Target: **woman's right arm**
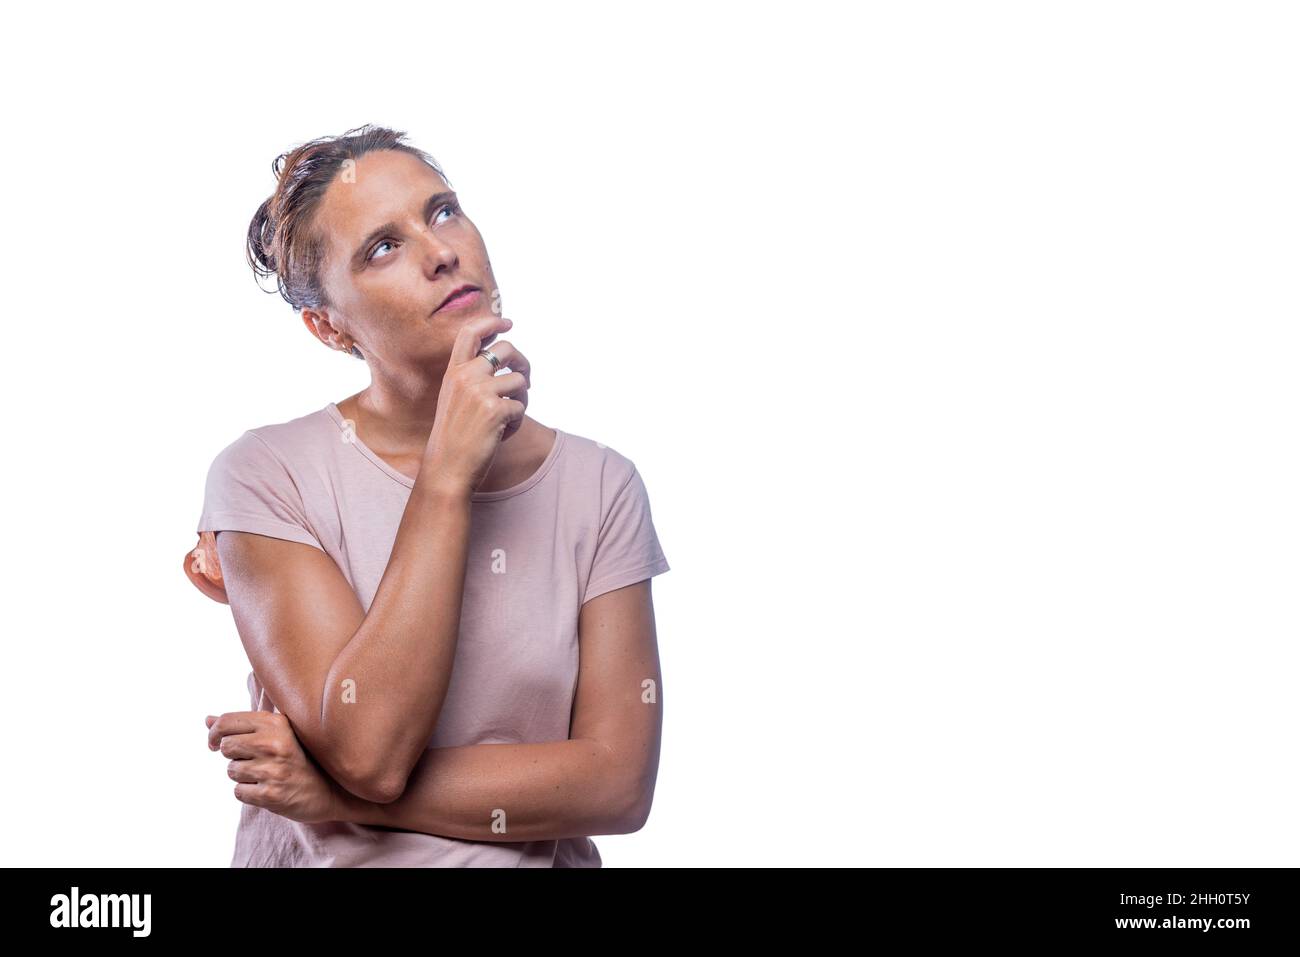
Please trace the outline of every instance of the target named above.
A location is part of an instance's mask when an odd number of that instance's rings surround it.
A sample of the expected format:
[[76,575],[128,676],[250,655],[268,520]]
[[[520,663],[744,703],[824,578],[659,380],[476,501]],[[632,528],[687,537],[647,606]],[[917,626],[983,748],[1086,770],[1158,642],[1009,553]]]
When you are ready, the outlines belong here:
[[[508,342],[494,342],[493,349],[514,372],[494,377],[491,365],[475,357],[481,339],[509,321],[492,315],[465,325],[458,336],[440,394],[435,424],[394,541],[389,560],[367,614],[334,560],[316,547],[246,532],[222,531],[215,536],[227,595],[252,668],[306,749],[341,786],[362,799],[386,804],[401,795],[434,730],[450,681],[460,623],[470,527],[471,495],[489,469],[504,430],[521,420],[527,403],[508,397],[513,393],[526,397],[527,363]],[[211,729],[220,737],[220,720]]]

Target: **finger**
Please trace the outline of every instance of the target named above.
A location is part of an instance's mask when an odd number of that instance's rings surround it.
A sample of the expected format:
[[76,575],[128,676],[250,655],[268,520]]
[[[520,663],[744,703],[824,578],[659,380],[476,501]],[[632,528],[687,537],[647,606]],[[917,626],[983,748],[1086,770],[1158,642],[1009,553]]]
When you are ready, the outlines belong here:
[[[512,414],[501,436],[501,442],[506,441],[519,431],[526,416],[521,412],[517,415]],[[508,397],[518,402],[526,412],[529,396],[527,389]]]
[[243,803],[261,807],[268,807],[270,803],[266,784],[251,784],[242,782],[235,785],[233,790],[235,797]]
[[219,750],[225,756],[232,759],[249,759],[260,756],[262,752],[256,747],[255,734],[242,734],[223,737],[219,745]]
[[260,770],[252,760],[233,760],[228,763],[227,774],[231,779],[243,783],[256,784],[261,782],[261,775]]
[[522,421],[526,408],[526,404],[519,401],[508,396],[503,396],[502,401],[509,404],[506,421],[508,429],[512,424],[517,428]]
[[531,387],[531,369],[530,364],[526,356],[507,340],[501,340],[491,345],[490,350],[500,363],[494,368],[491,363],[487,362],[487,370],[497,376],[502,374],[501,370],[507,368],[514,372],[519,372],[525,375]]
[[261,725],[262,718],[258,717],[266,712],[248,711],[242,712],[229,712],[221,715],[209,725],[208,742],[209,750],[217,750],[223,736],[248,733],[257,730]]
[[215,540],[211,532],[200,533],[200,543],[185,555],[184,566],[186,575],[197,588],[208,597],[220,603],[229,604],[216,555]]
[[453,345],[450,364],[457,365],[474,359],[483,339],[495,332],[503,332],[513,325],[512,321],[502,316],[488,315],[469,320],[459,331]]
[[526,392],[528,387],[527,378],[521,373],[515,372],[494,376],[491,387],[498,395],[507,396],[513,396],[521,392]]

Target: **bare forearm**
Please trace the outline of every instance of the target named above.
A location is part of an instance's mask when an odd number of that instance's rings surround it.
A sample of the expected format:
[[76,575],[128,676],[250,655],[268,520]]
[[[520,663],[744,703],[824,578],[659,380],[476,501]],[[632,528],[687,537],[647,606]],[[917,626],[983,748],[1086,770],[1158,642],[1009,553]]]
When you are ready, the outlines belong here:
[[385,570],[363,623],[333,663],[323,692],[321,722],[334,740],[345,741],[355,764],[372,761],[375,767],[394,768],[393,779],[381,783],[399,792],[402,780],[432,734],[449,685],[459,629],[466,570],[471,510],[469,490],[451,489],[434,482],[435,465],[426,460],[408,501]]
[[632,809],[628,789],[620,785],[613,756],[605,746],[586,738],[525,744],[487,744],[425,750],[399,799],[385,805],[369,802],[345,792],[340,795],[339,819],[363,824],[385,826],[461,839],[505,842],[555,839],[627,832]]

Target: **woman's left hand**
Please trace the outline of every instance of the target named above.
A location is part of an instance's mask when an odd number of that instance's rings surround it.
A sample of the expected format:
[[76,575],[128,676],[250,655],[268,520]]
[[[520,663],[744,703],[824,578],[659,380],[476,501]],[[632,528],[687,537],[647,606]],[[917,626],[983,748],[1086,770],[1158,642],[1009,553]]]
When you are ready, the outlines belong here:
[[285,715],[279,712],[263,711],[242,711],[207,717],[209,747],[230,758],[228,776],[237,782],[233,794],[243,803],[260,807],[300,823],[318,823],[343,819],[337,786],[312,760],[303,749]]

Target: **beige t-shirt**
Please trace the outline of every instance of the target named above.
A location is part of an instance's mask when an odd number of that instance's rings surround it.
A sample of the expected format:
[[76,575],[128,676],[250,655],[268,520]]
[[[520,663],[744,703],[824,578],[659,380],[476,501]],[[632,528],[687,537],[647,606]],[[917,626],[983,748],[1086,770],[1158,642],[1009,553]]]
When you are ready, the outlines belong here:
[[[509,489],[472,493],[470,538],[459,636],[451,683],[428,747],[568,740],[579,662],[578,613],[585,600],[670,570],[653,525],[646,488],[632,461],[606,445],[559,429],[552,449],[534,475]],[[249,430],[218,454],[209,469],[198,531],[239,530],[298,542],[324,550],[334,560],[368,611],[384,571],[413,482],[364,445],[332,401],[321,410],[295,419]],[[481,866],[500,867],[600,867],[600,855],[589,837],[521,842],[472,841],[343,822],[303,824],[243,803],[231,867]],[[249,674],[250,710],[278,710],[253,672]]]

